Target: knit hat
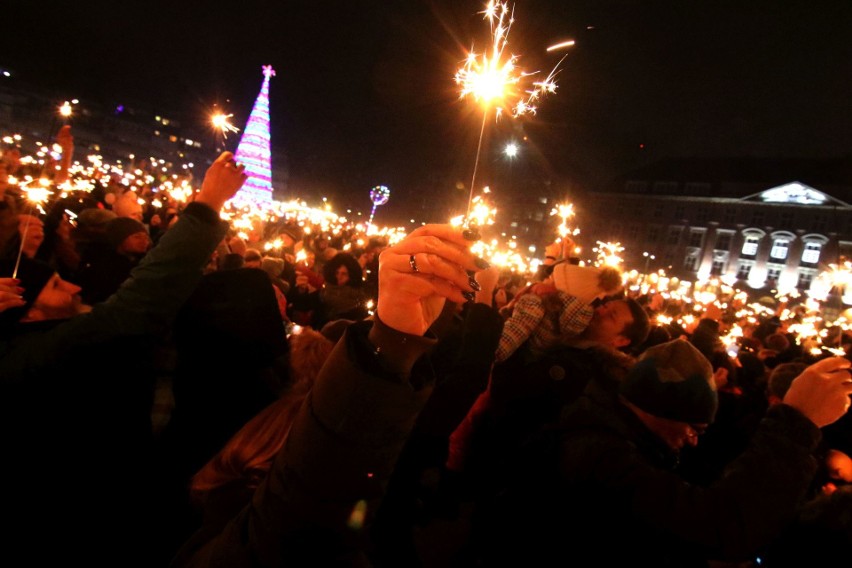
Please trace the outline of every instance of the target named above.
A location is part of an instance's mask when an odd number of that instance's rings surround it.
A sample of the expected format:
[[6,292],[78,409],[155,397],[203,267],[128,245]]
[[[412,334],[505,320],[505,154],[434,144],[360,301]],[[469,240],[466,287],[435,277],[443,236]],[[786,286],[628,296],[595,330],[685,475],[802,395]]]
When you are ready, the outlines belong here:
[[116,214],[110,210],[97,208],[88,208],[81,211],[80,212],[77,217],[77,226],[81,228],[104,228],[107,223],[112,220],[117,218]]
[[284,260],[279,258],[268,256],[266,256],[261,259],[261,269],[268,273],[271,278],[280,278],[282,272],[284,268],[285,264]]
[[552,275],[555,287],[562,292],[575,297],[587,303],[619,291],[622,286],[622,278],[619,270],[609,266],[599,267],[574,265],[568,262],[559,262],[553,266]]
[[[25,289],[22,295],[26,305],[8,309],[0,313],[0,329],[4,328],[19,321],[29,310],[44,287],[56,271],[49,264],[23,256],[21,256],[16,278],[20,280],[20,286]],[[0,276],[11,277],[14,270],[15,260],[5,260],[0,263]]]
[[712,368],[708,360],[689,342],[681,340],[673,340],[650,348],[643,352],[638,361],[620,386],[620,392],[629,401],[646,412],[655,416],[687,423],[708,424],[712,422],[716,413],[718,401]]
[[108,222],[105,229],[107,242],[111,247],[115,248],[121,245],[127,237],[140,232],[145,232],[147,235],[147,230],[143,224],[135,219],[127,217],[118,217]]
[[291,238],[294,242],[298,242],[301,238],[300,230],[298,228],[291,225],[286,225],[278,232],[282,235],[285,235]]

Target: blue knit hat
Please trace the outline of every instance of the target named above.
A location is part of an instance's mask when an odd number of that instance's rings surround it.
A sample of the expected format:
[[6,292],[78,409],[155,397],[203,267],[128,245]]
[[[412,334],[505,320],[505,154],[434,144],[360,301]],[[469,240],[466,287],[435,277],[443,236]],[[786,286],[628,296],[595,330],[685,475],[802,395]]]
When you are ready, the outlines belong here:
[[708,424],[713,422],[719,404],[711,364],[702,353],[687,341],[673,340],[650,348],[644,351],[621,385],[620,392],[629,401],[646,412],[655,416],[687,423]]

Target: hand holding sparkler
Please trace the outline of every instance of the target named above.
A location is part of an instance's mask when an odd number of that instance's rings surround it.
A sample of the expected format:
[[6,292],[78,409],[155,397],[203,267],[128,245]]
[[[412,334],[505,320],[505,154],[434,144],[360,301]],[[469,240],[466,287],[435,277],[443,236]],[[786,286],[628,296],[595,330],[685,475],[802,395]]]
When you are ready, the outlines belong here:
[[208,205],[218,213],[226,202],[235,195],[248,177],[244,172],[245,166],[235,162],[233,153],[226,151],[221,154],[208,169],[203,180],[201,189],[195,201]]
[[820,428],[834,422],[843,416],[850,407],[850,395],[852,395],[852,376],[850,372],[851,361],[842,357],[832,357],[820,361],[810,366],[793,381],[782,402],[794,407]]
[[11,308],[24,306],[26,303],[21,294],[24,290],[18,286],[19,281],[12,278],[5,277],[0,279],[0,313]]
[[397,244],[381,253],[379,261],[379,291],[377,307],[377,315],[384,324],[400,332],[420,336],[425,333],[440,314],[447,299],[461,304],[473,298],[480,285],[467,273],[481,270],[488,267],[487,263],[476,257],[468,249],[470,241],[465,239],[461,229],[446,225],[426,225],[415,230]]
[[63,125],[60,129],[56,137],[56,143],[60,146],[62,154],[59,168],[54,177],[54,184],[57,186],[63,184],[68,180],[70,168],[72,164],[74,149],[74,142],[70,125]]

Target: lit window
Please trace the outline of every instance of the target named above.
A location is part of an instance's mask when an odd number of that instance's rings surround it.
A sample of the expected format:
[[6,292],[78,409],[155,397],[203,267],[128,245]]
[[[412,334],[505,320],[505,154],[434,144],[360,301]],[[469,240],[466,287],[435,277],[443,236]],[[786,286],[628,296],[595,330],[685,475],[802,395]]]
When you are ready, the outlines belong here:
[[747,236],[742,249],[742,254],[748,256],[753,256],[757,253],[759,241],[759,238],[755,236]]
[[747,280],[753,265],[750,263],[740,263],[737,274],[737,278],[741,280]]
[[781,260],[783,260],[787,258],[789,243],[788,241],[780,239],[774,241],[770,254],[771,258]]
[[801,262],[809,264],[815,264],[819,262],[819,260],[821,249],[821,244],[817,242],[807,242],[802,254]]

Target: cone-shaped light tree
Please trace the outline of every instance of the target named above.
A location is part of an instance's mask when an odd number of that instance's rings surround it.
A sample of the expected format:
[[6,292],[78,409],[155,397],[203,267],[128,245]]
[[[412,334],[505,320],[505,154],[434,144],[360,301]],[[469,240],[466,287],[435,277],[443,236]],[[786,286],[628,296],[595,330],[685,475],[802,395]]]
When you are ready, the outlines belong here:
[[264,78],[259,94],[255,102],[242,136],[236,151],[236,161],[245,165],[245,171],[248,178],[234,199],[240,201],[267,203],[272,201],[271,165],[269,94],[269,86],[270,78],[276,74],[271,65],[266,65],[262,67]]

